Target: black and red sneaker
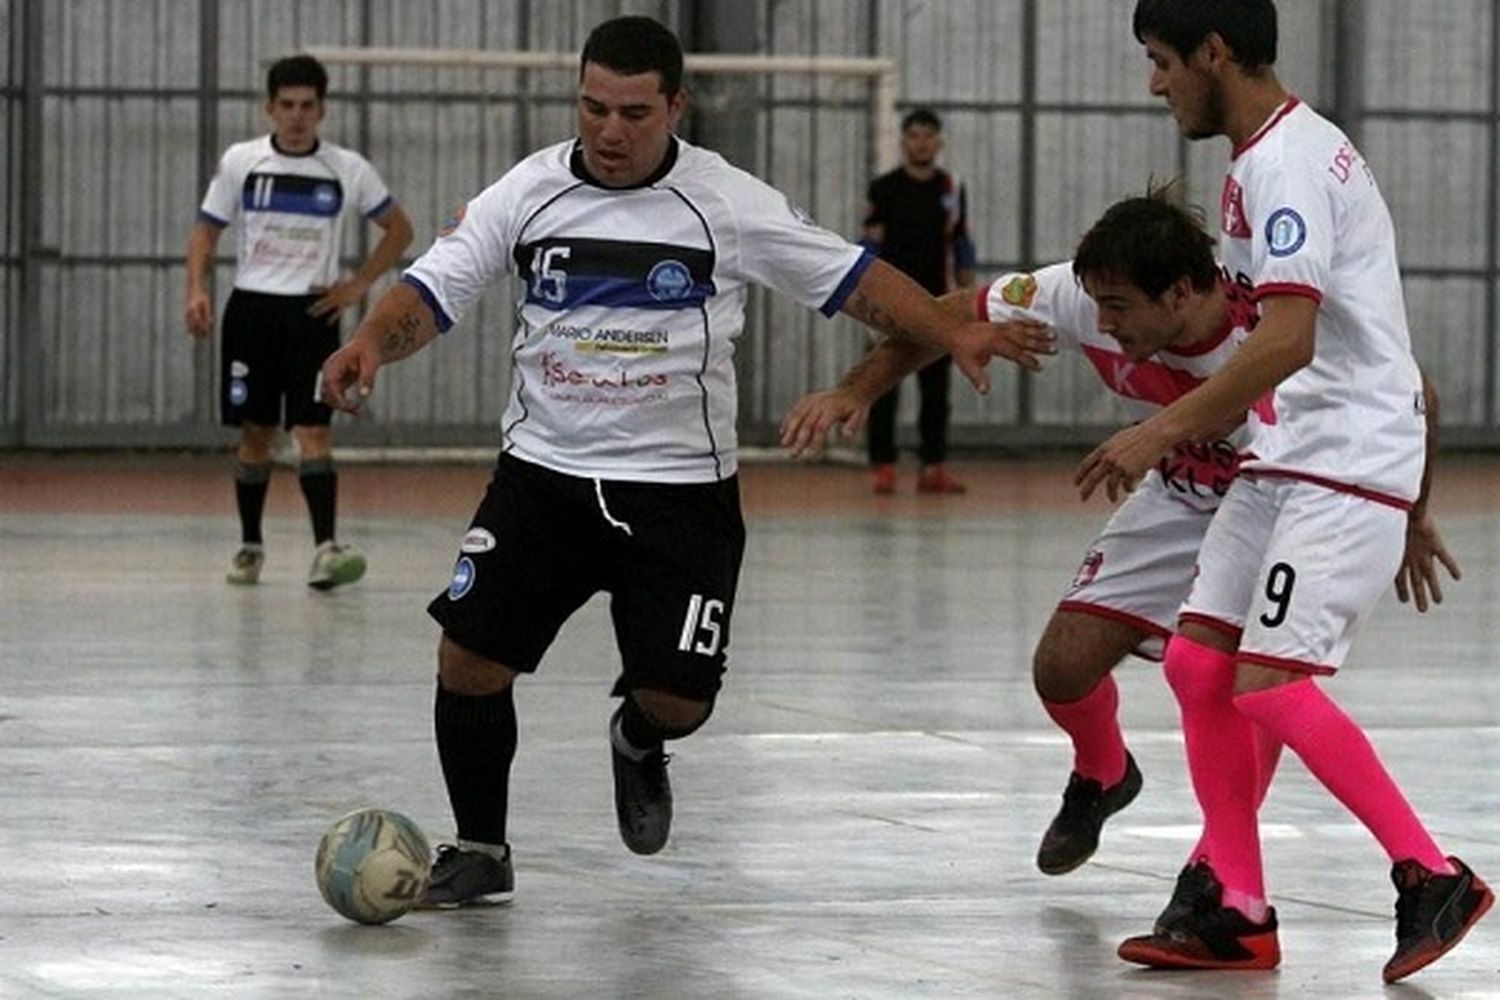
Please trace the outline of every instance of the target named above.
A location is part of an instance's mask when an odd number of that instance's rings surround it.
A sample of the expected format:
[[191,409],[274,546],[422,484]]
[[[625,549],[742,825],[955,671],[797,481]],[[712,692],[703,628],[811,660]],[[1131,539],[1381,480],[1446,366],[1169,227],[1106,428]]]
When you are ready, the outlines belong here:
[[1264,970],[1276,968],[1281,959],[1275,911],[1269,907],[1264,921],[1256,924],[1238,910],[1222,905],[1222,887],[1208,863],[1200,860],[1184,869],[1167,910],[1163,912],[1151,934],[1130,938],[1121,944],[1117,953],[1123,960],[1155,968],[1182,969]]
[[1451,856],[1447,859],[1456,870],[1454,875],[1436,874],[1414,860],[1406,860],[1393,865],[1392,879],[1398,891],[1396,906],[1396,950],[1383,969],[1384,982],[1393,983],[1427,966],[1457,945],[1471,928],[1492,906],[1495,894],[1461,860]]
[[1099,781],[1072,772],[1064,793],[1062,806],[1045,833],[1037,854],[1037,866],[1044,874],[1059,875],[1070,872],[1084,864],[1096,852],[1104,821],[1131,803],[1142,789],[1142,775],[1132,755],[1127,750],[1125,775],[1116,784],[1105,790]]

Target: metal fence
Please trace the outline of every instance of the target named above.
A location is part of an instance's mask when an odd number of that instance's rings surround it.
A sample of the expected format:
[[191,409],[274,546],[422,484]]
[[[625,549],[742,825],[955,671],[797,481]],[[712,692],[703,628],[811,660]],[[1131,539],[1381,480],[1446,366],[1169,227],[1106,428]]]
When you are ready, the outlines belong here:
[[[982,274],[1058,260],[1106,204],[1168,175],[1185,175],[1194,201],[1215,205],[1226,151],[1221,141],[1187,144],[1146,86],[1148,64],[1129,32],[1130,3],[1089,0],[271,0],[0,0],[3,123],[5,235],[0,251],[0,444],[42,447],[215,446],[230,439],[217,425],[214,344],[191,342],[182,329],[183,248],[209,174],[227,144],[265,131],[263,73],[271,58],[307,48],[365,46],[576,51],[595,22],[623,12],[648,13],[675,27],[690,51],[893,58],[899,70],[898,106],[929,105],[945,117],[946,162],[966,181]],[[1283,82],[1345,126],[1373,164],[1397,221],[1416,350],[1444,396],[1445,441],[1500,444],[1496,394],[1500,122],[1500,0],[1283,0],[1280,72]],[[418,252],[449,213],[532,148],[571,135],[573,71],[448,69],[334,66],[326,137],[367,153],[416,223]],[[829,227],[854,237],[873,162],[870,83],[801,76],[689,77],[696,104],[685,133],[775,183]],[[340,427],[343,443],[493,445],[505,396],[511,289],[497,286],[471,316],[433,348],[388,372],[370,418]],[[784,409],[806,389],[828,384],[864,350],[864,333],[846,318],[828,322],[774,296],[758,293],[740,350],[742,440],[767,443]],[[1064,358],[1036,378],[1002,372],[990,397],[955,391],[954,440],[975,447],[1088,442],[1124,416],[1079,363]],[[351,261],[368,247],[368,234],[351,223]],[[233,262],[220,261],[216,297],[228,293]]]

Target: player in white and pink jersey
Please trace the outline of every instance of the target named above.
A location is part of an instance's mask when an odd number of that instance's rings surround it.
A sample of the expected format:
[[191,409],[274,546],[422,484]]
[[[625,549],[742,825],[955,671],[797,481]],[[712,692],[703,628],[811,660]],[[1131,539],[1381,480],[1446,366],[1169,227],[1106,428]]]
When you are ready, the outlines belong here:
[[1430,471],[1430,399],[1411,354],[1391,220],[1369,168],[1342,132],[1284,91],[1275,75],[1276,11],[1271,0],[1138,0],[1133,28],[1152,62],[1151,92],[1166,99],[1185,136],[1227,136],[1234,145],[1221,211],[1220,259],[1260,303],[1262,318],[1254,337],[1209,380],[1144,422],[1114,436],[1084,460],[1077,477],[1084,497],[1102,485],[1112,495],[1150,468],[1171,448],[1233,418],[1271,390],[1273,407],[1250,418],[1252,451],[1203,540],[1199,573],[1166,654],[1165,671],[1180,704],[1190,773],[1204,817],[1208,859],[1193,859],[1152,933],[1124,941],[1120,957],[1153,967],[1265,969],[1280,963],[1276,915],[1266,902],[1257,826],[1260,778],[1255,752],[1257,727],[1293,749],[1317,778],[1370,829],[1390,856],[1397,891],[1397,948],[1382,972],[1389,983],[1411,974],[1452,948],[1493,903],[1493,893],[1465,864],[1441,852],[1360,731],[1313,679],[1336,671],[1389,577],[1401,565],[1404,539],[1431,528],[1420,503],[1424,468]]

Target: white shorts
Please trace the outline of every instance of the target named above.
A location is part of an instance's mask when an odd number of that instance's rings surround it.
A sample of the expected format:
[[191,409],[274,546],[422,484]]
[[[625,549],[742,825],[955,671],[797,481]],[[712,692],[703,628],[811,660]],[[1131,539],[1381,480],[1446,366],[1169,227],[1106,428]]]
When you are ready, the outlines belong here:
[[1120,506],[1091,545],[1076,576],[1058,606],[1058,610],[1082,613],[1119,621],[1150,635],[1134,652],[1145,659],[1160,660],[1183,603],[1191,588],[1200,545],[1213,515],[1213,508],[1201,509],[1172,491],[1153,470]]
[[1198,575],[1181,616],[1224,632],[1240,632],[1238,660],[1314,674],[1333,674],[1343,662],[1358,630],[1393,581],[1404,554],[1407,513],[1394,506],[1295,479],[1262,477],[1243,472],[1231,487],[1202,543]]

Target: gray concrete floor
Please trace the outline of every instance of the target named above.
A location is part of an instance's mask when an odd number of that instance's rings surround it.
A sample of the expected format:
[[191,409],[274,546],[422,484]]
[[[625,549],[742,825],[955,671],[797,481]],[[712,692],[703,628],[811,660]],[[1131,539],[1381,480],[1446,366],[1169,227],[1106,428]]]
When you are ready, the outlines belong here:
[[[446,582],[463,515],[348,511],[341,534],[369,551],[373,570],[362,584],[324,596],[303,585],[310,549],[301,502],[274,501],[268,526],[269,567],[259,588],[233,589],[220,582],[235,537],[221,465],[202,473],[225,497],[205,513],[147,509],[110,513],[111,471],[92,478],[95,504],[73,512],[5,487],[0,466],[0,851],[7,864],[0,900],[0,997],[305,997],[1292,998],[1500,996],[1500,920],[1485,921],[1455,953],[1401,986],[1382,988],[1379,971],[1394,941],[1388,863],[1372,839],[1288,756],[1263,815],[1270,887],[1282,921],[1283,966],[1275,973],[1152,974],[1116,960],[1117,941],[1149,927],[1198,828],[1170,697],[1154,666],[1134,660],[1119,672],[1128,739],[1147,777],[1141,799],[1112,823],[1093,863],[1061,879],[1039,875],[1031,859],[1065,780],[1070,754],[1029,690],[1029,650],[1104,511],[1076,504],[1053,477],[1045,502],[985,506],[984,486],[1025,472],[968,469],[979,495],[945,508],[941,499],[869,505],[861,473],[801,469],[796,475],[843,475],[850,504],[751,510],[749,545],[726,688],[712,723],[675,749],[676,823],[669,848],[651,859],[629,855],[614,833],[605,727],[615,655],[602,600],[571,621],[540,672],[517,688],[522,731],[511,796],[518,897],[506,908],[408,915],[385,928],[356,927],[326,908],[312,881],[313,850],[330,820],[362,804],[400,809],[440,841],[452,832],[430,733],[435,630],[422,606]],[[1445,848],[1500,881],[1500,675],[1493,658],[1500,618],[1500,515],[1483,503],[1444,514],[1443,526],[1467,573],[1425,619],[1389,600],[1330,689],[1363,725]],[[176,472],[159,478],[162,496],[173,495]],[[1478,468],[1482,497],[1497,471]]]

